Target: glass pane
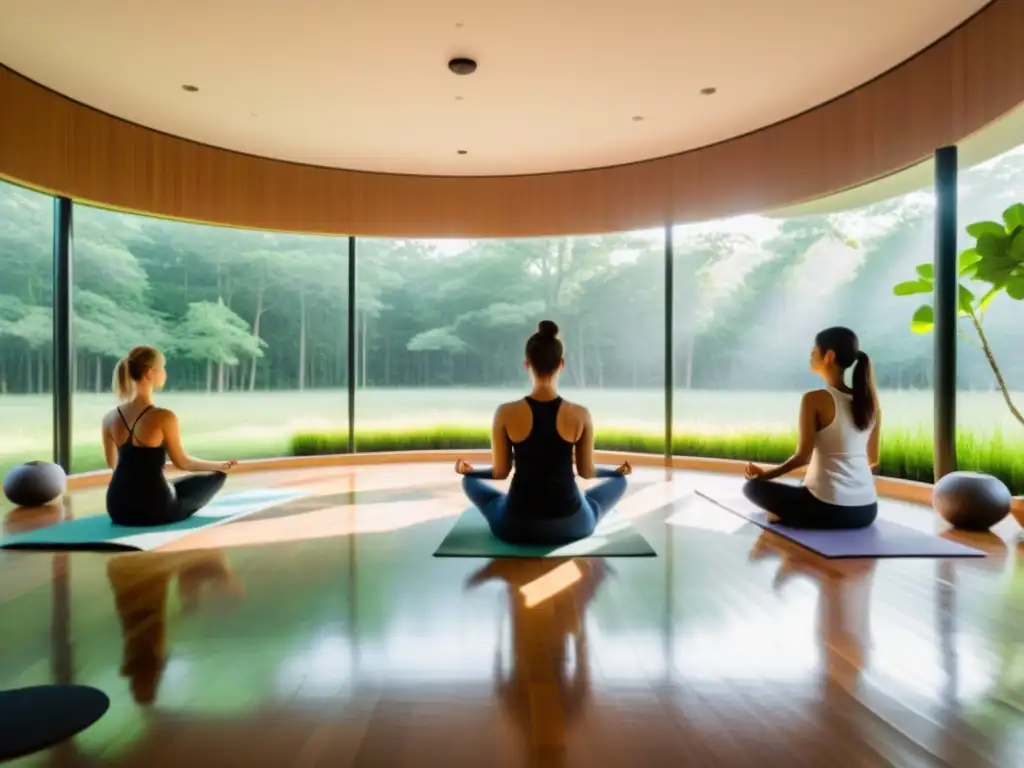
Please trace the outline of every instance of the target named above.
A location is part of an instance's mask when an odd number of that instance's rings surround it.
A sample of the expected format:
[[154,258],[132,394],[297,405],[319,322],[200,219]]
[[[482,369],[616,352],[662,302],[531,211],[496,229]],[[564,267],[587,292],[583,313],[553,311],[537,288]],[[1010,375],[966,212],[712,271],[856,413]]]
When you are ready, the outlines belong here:
[[[884,474],[930,480],[932,459],[932,337],[911,332],[910,319],[922,297],[897,297],[892,290],[897,283],[915,278],[915,265],[932,260],[934,196],[928,187],[863,205],[871,190],[862,189],[815,203],[813,211],[789,215],[756,215],[675,227],[675,354],[674,453],[771,462],[786,460],[795,449],[797,419],[801,394],[822,384],[809,370],[809,356],[817,331],[836,324],[853,328],[873,362],[884,413],[882,467]],[[913,169],[915,179],[931,179],[931,173],[920,167]],[[855,207],[846,207],[845,200],[862,201]]]
[[0,477],[14,465],[31,460],[50,461],[53,455],[52,354],[52,293],[53,283],[52,250],[53,203],[51,197],[0,181],[0,265],[3,275],[0,285]]
[[[982,301],[996,285],[978,278],[987,276],[987,272],[962,277],[961,285],[974,295],[971,314],[961,316],[958,350],[958,464],[961,469],[984,471],[1000,477],[1018,494],[1024,493],[1024,415],[1024,392],[1024,302],[1011,298],[1011,294],[1022,295],[1019,287],[997,291],[982,307]],[[961,251],[975,248],[977,241],[966,229],[972,224],[988,221],[1005,232],[1024,223],[1024,146],[1019,146],[999,156],[959,172],[959,244]],[[1000,386],[996,370],[1004,382]]]
[[557,321],[567,351],[561,386],[564,396],[587,406],[594,416],[599,448],[662,451],[664,429],[664,236],[661,230],[607,236],[511,240],[408,241],[360,239],[357,245],[358,376],[357,449],[363,451],[489,446],[491,416],[499,404],[528,394],[531,384],[524,368],[524,344],[542,318]]
[[347,239],[281,234],[216,227],[156,219],[76,205],[74,235],[75,376],[73,458],[76,472],[104,466],[99,426],[103,415],[115,405],[111,390],[113,365],[135,345],[155,345],[166,353],[168,379],[157,403],[178,413],[185,447],[194,455],[213,460],[289,455],[304,435],[347,431],[346,360],[347,286]]

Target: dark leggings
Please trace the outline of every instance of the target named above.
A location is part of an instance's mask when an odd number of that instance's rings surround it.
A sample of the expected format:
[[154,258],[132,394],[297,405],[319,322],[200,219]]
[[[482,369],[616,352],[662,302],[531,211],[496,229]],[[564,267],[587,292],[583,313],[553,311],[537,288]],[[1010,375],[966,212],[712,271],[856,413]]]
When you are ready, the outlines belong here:
[[816,529],[856,529],[870,526],[877,517],[877,502],[860,506],[845,506],[830,504],[819,500],[804,487],[754,478],[744,484],[743,493],[748,500],[762,509],[779,516],[780,524],[793,528]]
[[176,523],[189,518],[209,503],[222,488],[227,478],[225,473],[217,471],[208,473],[195,474],[173,479],[169,481],[174,490],[174,499],[160,510],[148,507],[143,503],[136,506],[133,498],[131,508],[119,508],[108,501],[108,507],[111,511],[111,518],[116,525],[138,527],[148,527]]
[[622,498],[627,486],[626,477],[612,469],[598,469],[596,476],[605,480],[581,495],[579,510],[570,516],[550,519],[525,519],[507,514],[507,495],[492,486],[484,476],[488,470],[478,471],[463,477],[462,486],[467,497],[482,513],[495,537],[514,544],[557,545],[570,543],[590,536],[603,516]]

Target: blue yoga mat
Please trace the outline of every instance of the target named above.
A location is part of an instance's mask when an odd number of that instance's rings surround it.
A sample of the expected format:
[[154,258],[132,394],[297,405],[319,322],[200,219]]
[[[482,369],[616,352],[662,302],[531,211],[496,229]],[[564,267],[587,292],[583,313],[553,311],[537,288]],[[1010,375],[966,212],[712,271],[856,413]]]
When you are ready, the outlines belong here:
[[766,513],[742,497],[730,497],[721,501],[697,490],[696,494],[765,530],[772,532],[827,558],[903,558],[918,557],[943,558],[986,557],[985,552],[879,518],[870,527],[853,530],[823,530],[797,529],[768,522]]
[[509,544],[495,537],[480,512],[473,507],[463,513],[435,552],[434,557],[538,558],[597,557],[655,557],[656,553],[645,539],[627,519],[620,517],[613,511],[600,521],[595,531],[591,536],[566,545],[554,546],[525,546]]
[[291,489],[251,489],[219,497],[188,519],[174,524],[141,528],[115,525],[105,513],[59,523],[56,525],[6,537],[0,540],[0,548],[54,550],[151,551],[185,536],[196,530],[222,524],[306,495],[306,491]]

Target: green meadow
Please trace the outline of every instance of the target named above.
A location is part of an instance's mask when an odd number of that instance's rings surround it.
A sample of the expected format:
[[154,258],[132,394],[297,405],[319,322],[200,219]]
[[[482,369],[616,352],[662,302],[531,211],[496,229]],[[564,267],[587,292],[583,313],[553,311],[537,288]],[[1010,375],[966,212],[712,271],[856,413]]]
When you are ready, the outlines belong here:
[[[343,453],[348,450],[346,392],[338,389],[248,393],[164,393],[160,402],[180,414],[187,449],[195,455],[212,459]],[[390,389],[358,389],[356,403],[356,434],[358,451],[420,450],[487,447],[490,418],[496,403],[522,396],[518,389],[454,388]],[[673,454],[770,462],[785,460],[795,445],[794,425],[800,392],[678,391],[674,393]],[[958,403],[958,455],[961,468],[989,472],[1005,480],[1017,494],[1024,493],[1024,431],[1008,418],[998,393],[972,392],[961,394]],[[664,451],[664,396],[660,390],[590,390],[565,392],[567,397],[587,404],[595,417],[598,448],[657,453]],[[932,472],[931,397],[929,392],[891,391],[881,393],[885,417],[881,472],[892,477],[929,480]],[[0,470],[30,459],[49,459],[52,453],[52,402],[47,395],[9,395],[0,397]],[[76,394],[73,401],[73,454],[75,471],[95,470],[104,466],[100,442],[100,420],[113,403],[107,395]]]

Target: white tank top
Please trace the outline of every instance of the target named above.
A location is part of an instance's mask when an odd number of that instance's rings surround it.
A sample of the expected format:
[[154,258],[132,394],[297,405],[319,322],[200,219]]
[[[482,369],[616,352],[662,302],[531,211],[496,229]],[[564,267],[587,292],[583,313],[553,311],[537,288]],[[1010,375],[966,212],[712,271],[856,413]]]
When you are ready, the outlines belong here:
[[868,456],[868,444],[873,429],[859,430],[853,421],[852,408],[852,396],[831,387],[825,387],[835,401],[835,417],[832,423],[816,433],[813,453],[803,484],[811,494],[821,501],[840,506],[860,506],[877,502],[877,494]]

